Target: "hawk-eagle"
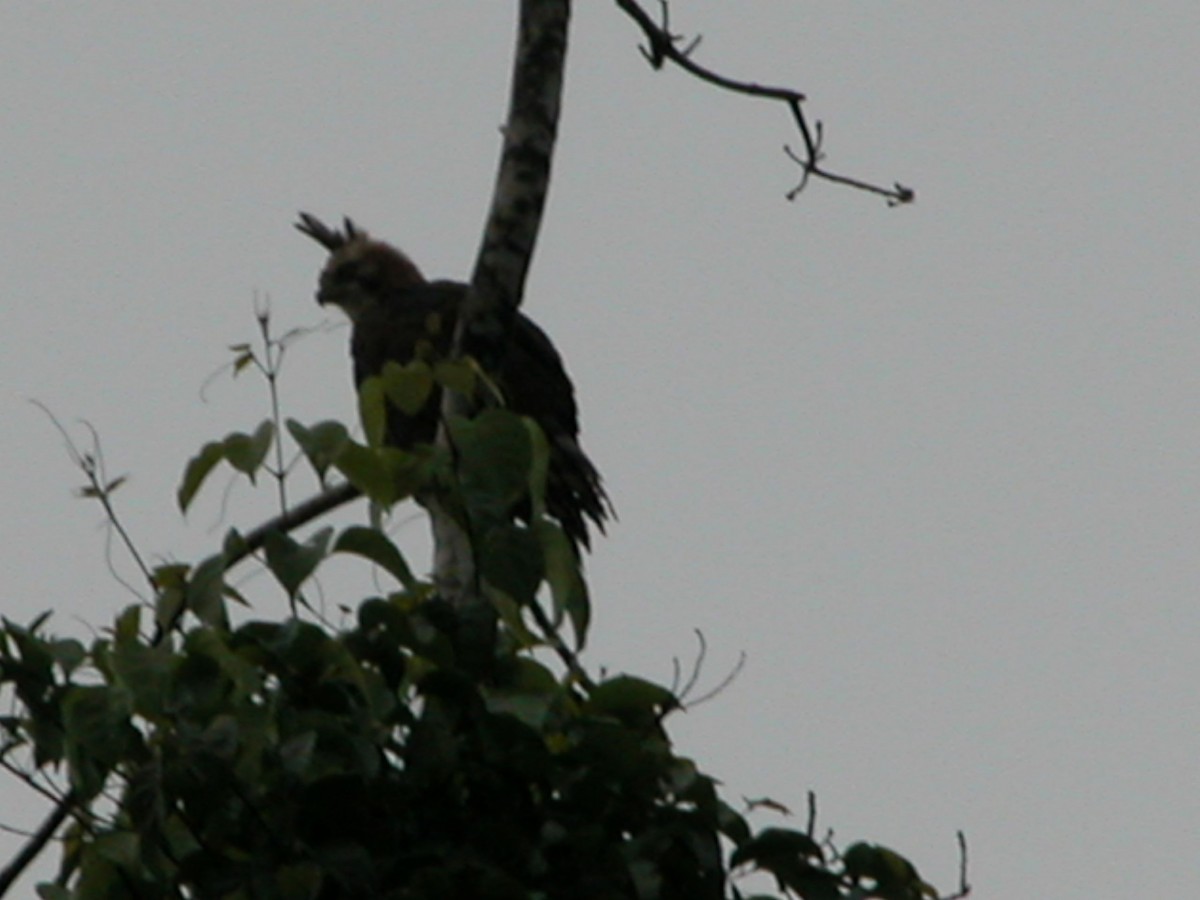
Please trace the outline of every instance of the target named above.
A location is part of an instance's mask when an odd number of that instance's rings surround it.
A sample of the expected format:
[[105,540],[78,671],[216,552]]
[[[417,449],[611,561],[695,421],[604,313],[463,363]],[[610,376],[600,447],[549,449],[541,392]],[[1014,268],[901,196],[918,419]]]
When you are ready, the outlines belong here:
[[[352,322],[351,350],[356,385],[381,372],[385,362],[408,363],[423,342],[441,357],[450,352],[458,315],[467,295],[469,285],[451,281],[427,281],[413,262],[396,248],[374,239],[347,218],[342,229],[331,228],[305,212],[295,226],[331,252],[320,276],[316,297],[319,304],[340,306]],[[601,530],[612,509],[597,471],[578,443],[579,425],[573,386],[560,357],[547,335],[532,321],[518,311],[499,373],[491,373],[511,410],[536,420],[549,441],[550,460],[546,489],[546,511],[558,521],[574,546],[590,547],[588,520]],[[389,404],[387,411],[386,443],[403,449],[435,440],[441,401],[440,391],[435,390],[424,407],[412,416]]]

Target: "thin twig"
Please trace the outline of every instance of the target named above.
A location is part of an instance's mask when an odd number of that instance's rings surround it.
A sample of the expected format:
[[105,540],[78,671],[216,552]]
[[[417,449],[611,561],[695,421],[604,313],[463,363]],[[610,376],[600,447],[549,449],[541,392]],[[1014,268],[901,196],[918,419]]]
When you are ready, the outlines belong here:
[[57,803],[62,799],[62,795],[55,792],[45,785],[41,784],[31,775],[24,771],[19,767],[6,759],[0,757],[0,767],[2,767],[12,775],[24,783],[30,788],[52,802]]
[[278,380],[286,348],[284,344],[272,337],[270,329],[270,298],[266,297],[262,309],[258,308],[257,297],[255,304],[255,313],[264,346],[264,361],[259,366],[267,382],[274,428],[274,439],[276,462],[275,471],[271,473],[276,480],[281,514],[285,514],[288,508],[286,488],[286,472],[283,460],[282,420],[280,408]]
[[697,63],[693,57],[701,38],[694,38],[681,47],[682,36],[671,32],[669,25],[669,5],[667,0],[659,0],[660,21],[656,22],[636,0],[616,0],[616,5],[639,25],[649,45],[639,49],[653,69],[660,69],[669,61],[700,80],[719,88],[740,94],[782,102],[790,108],[803,141],[804,154],[797,154],[785,145],[784,151],[801,169],[801,181],[785,196],[793,201],[806,186],[811,176],[882,196],[893,206],[911,203],[915,198],[915,191],[898,183],[889,188],[863,180],[830,172],[822,166],[820,122],[815,123],[816,137],[808,124],[801,107],[806,98],[804,94],[794,89],[732,78]]
[[705,693],[687,703],[685,708],[690,710],[715,698],[730,686],[740,674],[747,661],[747,654],[743,650],[739,655],[737,663],[723,679],[715,686]]
[[964,831],[958,830],[957,835],[960,856],[959,879],[959,888],[956,893],[941,900],[962,900],[970,894],[972,889],[968,881],[968,852],[967,843]]
[[595,688],[595,684],[585,670],[575,654],[566,644],[559,635],[557,630],[544,611],[537,603],[533,602],[530,606],[533,616],[543,637],[551,648],[565,665],[573,680],[586,690],[590,691]]
[[[110,480],[107,475],[103,454],[98,433],[88,421],[81,421],[92,437],[92,453],[81,452],[65,428],[49,408],[40,401],[32,398],[28,401],[43,412],[63,438],[70,459],[84,474],[88,482],[87,486],[79,490],[80,496],[95,498],[101,505],[111,529],[115,531],[144,578],[153,589],[154,584],[152,575],[128,532],[117,515],[111,500],[111,494],[124,481],[124,477]],[[145,602],[144,597],[116,573],[109,554],[109,567],[116,580]]]
[[681,703],[685,700],[694,688],[699,679],[707,653],[707,645],[705,637],[702,631],[696,627],[694,631],[699,645],[699,649],[693,664],[691,673],[687,681],[675,692]]

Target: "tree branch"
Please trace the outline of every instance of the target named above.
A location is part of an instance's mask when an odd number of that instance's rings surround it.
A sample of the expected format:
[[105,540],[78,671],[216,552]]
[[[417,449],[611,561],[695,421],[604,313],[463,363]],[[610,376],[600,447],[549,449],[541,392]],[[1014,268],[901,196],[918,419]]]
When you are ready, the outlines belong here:
[[810,127],[801,107],[806,98],[804,94],[791,88],[771,86],[731,78],[699,64],[692,58],[701,38],[696,37],[681,47],[682,36],[671,32],[669,22],[669,3],[665,0],[659,0],[661,20],[657,23],[636,0],[616,0],[616,5],[639,25],[649,45],[640,49],[653,69],[660,69],[669,61],[700,80],[731,92],[783,102],[790,110],[803,142],[803,153],[797,153],[785,144],[783,152],[801,168],[800,182],[786,194],[788,200],[794,200],[806,187],[812,176],[882,196],[892,206],[910,203],[915,199],[915,191],[896,182],[891,188],[831,172],[822,166],[824,155],[822,148],[823,133],[820,120]]
[[73,790],[60,800],[36,831],[20,850],[0,872],[0,897],[4,896],[15,881],[37,857],[52,838],[59,827],[74,810],[77,800]]
[[[551,164],[559,117],[571,0],[522,0],[508,116],[504,129],[504,142],[490,210],[467,298],[457,324],[452,356],[473,356],[485,371],[497,371],[506,351],[509,333],[516,316],[540,226],[549,184]],[[440,505],[430,506],[435,538],[435,580],[441,593],[454,605],[471,605],[481,601],[469,536]],[[446,390],[441,419],[470,413],[470,398]],[[446,441],[444,430],[439,440]]]
[[226,559],[227,570],[262,548],[268,534],[272,532],[287,533],[361,496],[361,490],[347,482],[328,488],[258,526],[243,536],[236,549]]

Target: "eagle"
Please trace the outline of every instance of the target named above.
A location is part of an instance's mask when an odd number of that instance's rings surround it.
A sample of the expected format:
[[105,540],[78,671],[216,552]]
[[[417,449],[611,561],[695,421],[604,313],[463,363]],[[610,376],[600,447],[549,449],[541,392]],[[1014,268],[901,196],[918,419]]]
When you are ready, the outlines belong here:
[[[316,302],[341,308],[352,323],[351,349],[356,387],[381,372],[386,362],[407,363],[425,346],[441,357],[449,356],[459,314],[470,290],[467,284],[446,280],[428,281],[409,257],[391,245],[374,239],[347,217],[341,230],[329,227],[310,214],[302,213],[295,227],[329,251],[329,258],[320,274]],[[590,549],[589,522],[602,533],[612,508],[597,470],[579,445],[579,417],[572,383],[560,355],[542,328],[518,311],[499,371],[491,374],[512,411],[535,420],[546,436],[550,450],[545,502],[547,513],[558,521],[574,548]],[[403,449],[435,441],[441,406],[440,390],[434,390],[423,408],[411,415],[389,403],[386,412],[385,443]]]

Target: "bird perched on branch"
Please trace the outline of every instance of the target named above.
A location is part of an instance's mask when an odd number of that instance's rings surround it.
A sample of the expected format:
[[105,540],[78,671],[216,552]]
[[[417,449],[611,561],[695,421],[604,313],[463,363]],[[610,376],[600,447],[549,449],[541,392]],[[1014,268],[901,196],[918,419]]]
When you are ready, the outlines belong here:
[[[372,238],[347,218],[341,231],[330,227],[304,212],[295,227],[331,252],[319,278],[318,303],[339,306],[352,321],[351,351],[356,385],[381,372],[386,362],[408,363],[424,344],[440,357],[449,355],[459,313],[468,294],[468,285],[450,281],[427,281],[413,262],[396,248]],[[549,337],[532,321],[518,312],[499,373],[491,373],[513,411],[537,421],[551,446],[545,498],[547,512],[558,520],[573,545],[590,548],[588,519],[602,531],[611,509],[598,472],[578,444],[579,424],[573,386]],[[386,442],[403,449],[435,440],[441,405],[440,389],[434,391],[423,408],[411,416],[389,403],[387,411]]]

